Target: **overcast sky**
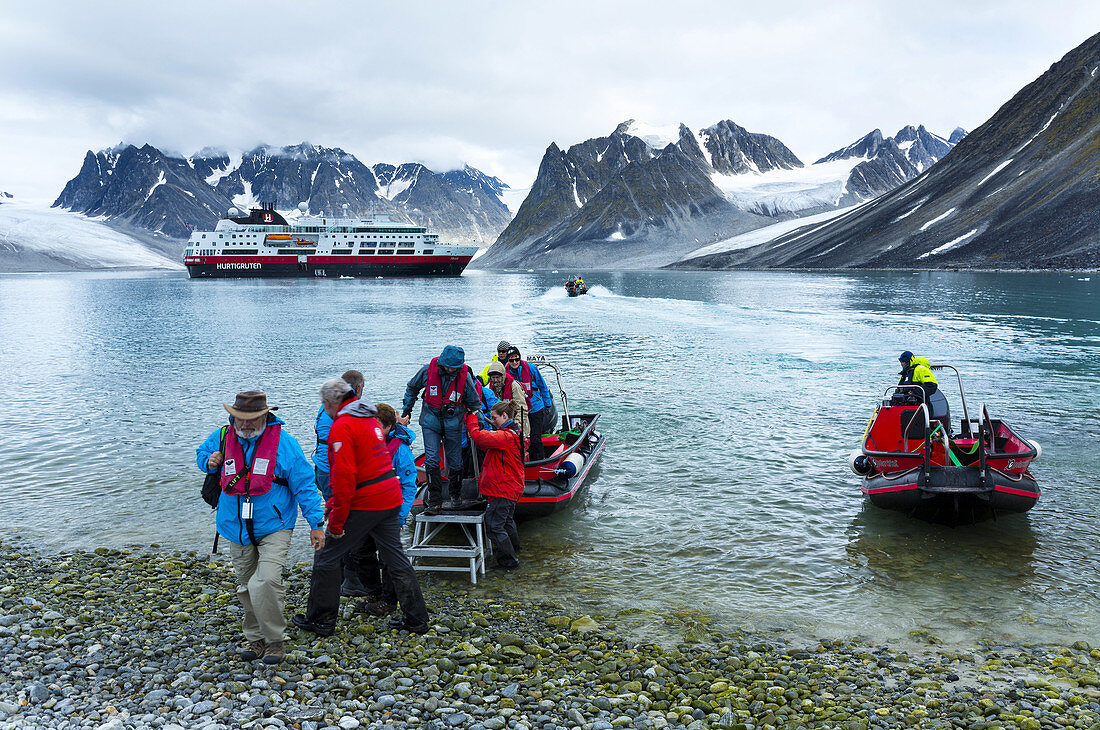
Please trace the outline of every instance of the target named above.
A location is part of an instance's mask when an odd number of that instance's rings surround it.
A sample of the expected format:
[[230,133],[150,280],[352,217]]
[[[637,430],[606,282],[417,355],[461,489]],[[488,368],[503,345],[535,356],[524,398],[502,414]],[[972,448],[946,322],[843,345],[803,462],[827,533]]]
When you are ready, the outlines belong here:
[[367,163],[421,161],[438,170],[469,163],[517,187],[530,185],[548,142],[563,146],[607,133],[629,117],[655,124],[685,122],[695,130],[725,118],[777,137],[808,163],[878,127],[889,136],[910,122],[945,136],[957,125],[972,130],[1027,83],[1100,28],[1100,1],[888,2],[883,0],[731,2],[558,0],[554,3],[504,2],[231,2],[139,3],[0,0],[0,187],[23,198],[51,200],[79,169],[84,153],[126,142],[190,154],[206,144],[230,149],[304,141],[343,148]]

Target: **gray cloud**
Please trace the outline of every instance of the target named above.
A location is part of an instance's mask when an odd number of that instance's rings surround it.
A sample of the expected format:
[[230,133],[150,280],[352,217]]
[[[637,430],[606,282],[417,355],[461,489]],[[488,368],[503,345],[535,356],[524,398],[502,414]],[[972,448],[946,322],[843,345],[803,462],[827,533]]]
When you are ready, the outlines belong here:
[[498,2],[365,3],[237,2],[198,1],[187,3],[11,3],[0,21],[0,188],[35,197],[51,198],[77,169],[83,152],[127,141],[189,152],[207,144],[230,148],[304,141],[343,148],[367,162],[419,160],[439,168],[467,162],[518,186],[528,184],[549,141],[564,145],[609,131],[624,118],[704,126],[725,118],[780,138],[805,160],[813,159],[878,127],[891,134],[904,124],[922,122],[944,135],[957,125],[973,129],[1017,91],[1098,27],[1100,4],[1084,2],[887,3],[864,0],[849,3],[601,2],[565,0],[548,9],[539,4]]

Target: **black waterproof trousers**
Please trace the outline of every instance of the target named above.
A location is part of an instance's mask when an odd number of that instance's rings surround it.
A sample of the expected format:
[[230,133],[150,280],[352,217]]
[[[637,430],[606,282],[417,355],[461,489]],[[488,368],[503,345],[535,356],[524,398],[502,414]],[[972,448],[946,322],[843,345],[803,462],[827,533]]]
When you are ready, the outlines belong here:
[[514,512],[517,502],[500,497],[491,497],[488,503],[485,514],[486,530],[489,538],[497,555],[497,562],[501,565],[507,567],[514,567],[518,565],[517,553],[520,548],[518,532],[514,519]]
[[389,510],[375,511],[351,510],[345,523],[345,534],[339,538],[326,537],[326,545],[315,554],[306,614],[307,620],[322,625],[334,625],[338,614],[341,578],[341,559],[346,555],[361,548],[366,537],[372,537],[382,563],[390,577],[406,623],[410,625],[426,625],[428,612],[413,568],[403,549],[399,532],[399,507]]

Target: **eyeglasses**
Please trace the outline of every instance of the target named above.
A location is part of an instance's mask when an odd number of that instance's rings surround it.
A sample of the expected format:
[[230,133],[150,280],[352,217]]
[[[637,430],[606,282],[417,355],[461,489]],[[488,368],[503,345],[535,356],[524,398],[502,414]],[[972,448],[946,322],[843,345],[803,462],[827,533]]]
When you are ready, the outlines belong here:
[[521,361],[521,357],[513,357],[508,359],[508,362],[513,363],[517,363]]

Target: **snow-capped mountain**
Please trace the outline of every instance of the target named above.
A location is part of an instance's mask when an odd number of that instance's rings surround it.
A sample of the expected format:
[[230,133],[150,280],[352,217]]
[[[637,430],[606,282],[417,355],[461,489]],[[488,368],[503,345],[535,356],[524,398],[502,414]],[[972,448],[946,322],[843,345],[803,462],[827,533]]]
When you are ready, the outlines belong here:
[[[1099,33],[1081,44],[1002,106],[989,120],[968,135],[957,129],[946,141],[958,140],[950,154],[923,173],[890,192],[820,224],[804,226],[763,241],[728,241],[725,250],[708,250],[707,256],[686,262],[687,266],[713,268],[744,267],[827,268],[858,267],[883,268],[1100,268],[1100,157],[1095,153],[1100,132],[1100,39]],[[920,128],[905,135],[909,154],[919,145],[934,155],[938,141],[921,136]]]
[[7,192],[0,190],[0,202],[5,202],[5,200],[10,200],[14,198],[14,196]]
[[408,163],[398,166],[380,163],[372,167],[380,194],[412,219],[434,227],[439,220],[449,221],[450,237],[483,245],[491,244],[512,218],[502,196],[509,187],[498,179],[469,166],[438,174],[418,163]]
[[946,155],[954,145],[948,140],[931,133],[922,125],[916,128],[910,125],[903,128],[895,135],[894,140],[912,164],[921,172]]
[[88,151],[79,174],[68,182],[53,206],[89,215],[125,222],[140,228],[178,238],[186,238],[193,227],[212,228],[227,207],[227,201],[210,187],[186,159],[171,157],[148,144],[139,148],[132,145],[123,145],[96,153]]
[[581,142],[564,151],[552,142],[544,154],[536,181],[511,223],[477,263],[485,267],[530,266],[656,266],[667,262],[672,253],[760,225],[759,216],[734,208],[712,181],[711,159],[730,168],[752,166],[759,170],[800,163],[779,141],[765,135],[752,135],[731,122],[709,128],[703,139],[684,125],[674,128],[646,126],[631,120],[619,124],[610,135]]
[[575,144],[564,152],[553,142],[545,152],[536,182],[508,228],[478,263],[482,266],[663,265],[698,247],[788,218],[819,214],[874,198],[912,178],[954,145],[920,127],[905,127],[896,138],[884,138],[879,129],[807,167],[776,137],[751,132],[727,119],[697,132],[684,125],[657,127],[630,120],[619,125],[611,135]]
[[129,224],[184,240],[194,229],[210,229],[229,207],[248,208],[270,201],[289,216],[296,217],[299,204],[305,203],[311,213],[354,216],[377,212],[431,226],[455,242],[488,244],[504,228],[510,216],[501,196],[507,185],[470,167],[440,174],[414,162],[400,166],[376,165],[381,175],[344,150],[303,143],[285,147],[260,146],[238,155],[206,147],[188,158],[166,155],[149,145],[139,148],[127,145],[97,153],[88,152],[80,173],[66,185],[54,206]]

